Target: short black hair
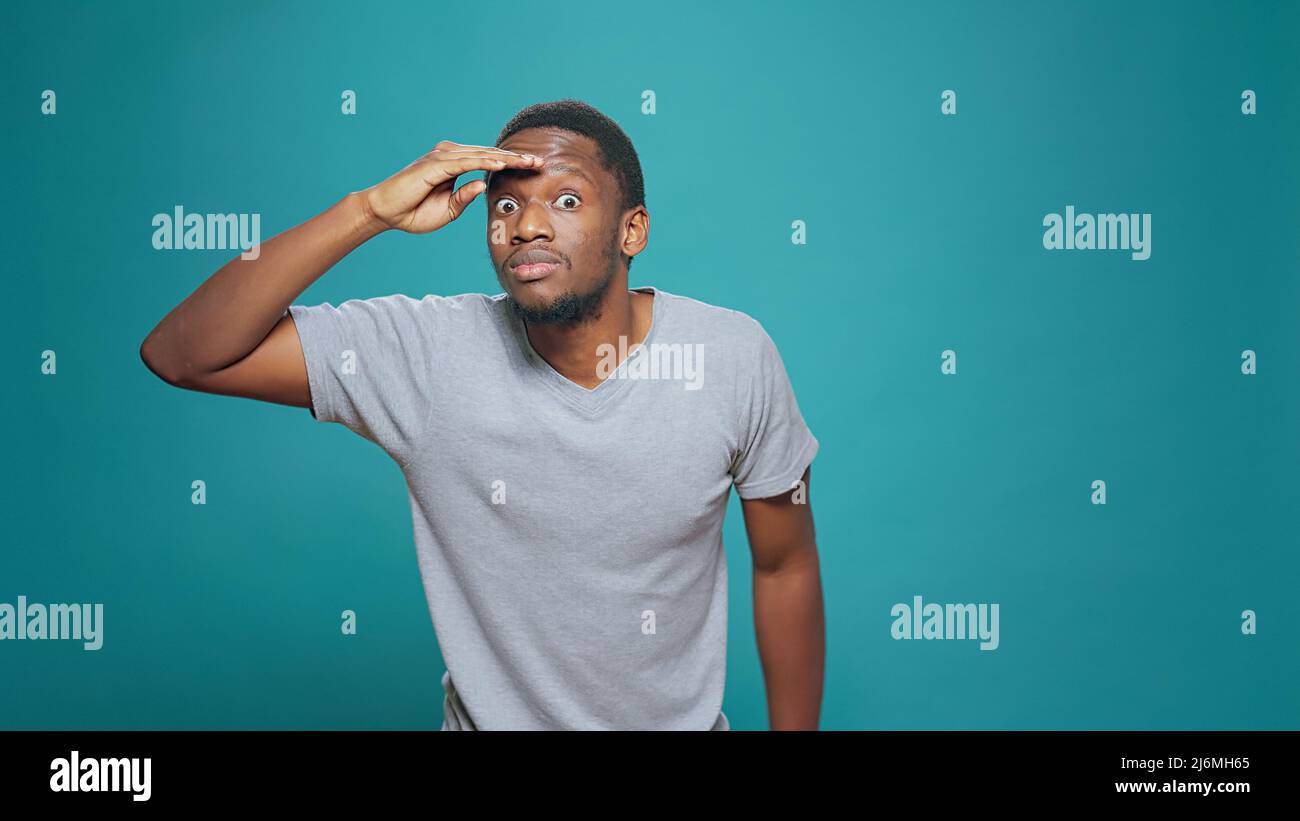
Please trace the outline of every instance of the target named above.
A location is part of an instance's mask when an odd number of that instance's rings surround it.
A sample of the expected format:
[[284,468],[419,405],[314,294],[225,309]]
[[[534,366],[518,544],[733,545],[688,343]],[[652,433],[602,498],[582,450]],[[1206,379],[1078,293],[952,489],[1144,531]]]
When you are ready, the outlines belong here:
[[[622,197],[619,210],[625,211],[639,205],[644,206],[644,182],[639,158],[630,139],[616,122],[590,105],[579,100],[569,98],[556,101],[533,104],[519,111],[503,128],[495,143],[496,148],[516,132],[529,128],[558,128],[588,137],[596,143],[604,166],[619,183]],[[485,180],[491,179],[489,171],[485,176]]]

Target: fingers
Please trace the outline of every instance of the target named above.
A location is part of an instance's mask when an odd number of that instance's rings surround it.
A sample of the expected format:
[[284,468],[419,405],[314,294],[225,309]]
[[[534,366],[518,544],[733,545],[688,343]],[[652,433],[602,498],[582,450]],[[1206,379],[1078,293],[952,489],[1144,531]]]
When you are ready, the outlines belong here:
[[499,167],[540,167],[544,162],[543,158],[532,155],[509,152],[467,152],[440,152],[429,159],[435,162],[459,162],[465,160],[479,160],[485,164],[475,168],[488,168],[491,164],[495,164]]
[[503,155],[526,156],[522,154],[493,146],[484,146],[465,144],[460,144],[449,141],[441,141],[424,156],[430,158],[436,155],[442,156],[469,153]]
[[488,171],[499,171],[509,168],[540,169],[546,163],[543,158],[506,152],[493,154],[474,152],[466,152],[446,155],[440,154],[432,156],[426,161],[424,170],[426,183],[435,185],[446,179],[454,178],[462,174],[477,170]]
[[443,142],[431,149],[430,154],[437,153],[441,154],[462,152],[515,154],[520,152],[514,152],[494,146],[465,145],[453,143]]

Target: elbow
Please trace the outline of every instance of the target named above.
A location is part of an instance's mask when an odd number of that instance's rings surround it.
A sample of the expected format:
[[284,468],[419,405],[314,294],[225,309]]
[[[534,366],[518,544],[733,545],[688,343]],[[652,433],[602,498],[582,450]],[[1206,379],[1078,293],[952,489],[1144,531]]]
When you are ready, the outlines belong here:
[[804,538],[798,538],[779,545],[774,545],[767,549],[755,551],[753,558],[753,572],[768,577],[783,577],[812,574],[820,576],[820,560],[815,540],[810,536]]
[[139,354],[142,362],[149,371],[167,384],[177,387],[185,387],[184,380],[182,376],[169,367],[164,358],[159,355],[153,333],[151,333],[142,343],[139,350]]

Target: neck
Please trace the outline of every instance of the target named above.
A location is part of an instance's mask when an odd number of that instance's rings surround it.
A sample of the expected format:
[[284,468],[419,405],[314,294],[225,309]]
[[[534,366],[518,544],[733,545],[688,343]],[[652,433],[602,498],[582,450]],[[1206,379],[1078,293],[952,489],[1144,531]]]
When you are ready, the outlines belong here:
[[[629,354],[643,342],[651,324],[653,296],[627,290],[625,278],[619,277],[610,287],[600,305],[598,317],[580,324],[526,325],[529,340],[536,352],[561,375],[585,388],[591,389],[601,383],[608,374],[598,371],[598,365],[607,358],[601,356],[602,345],[609,344],[619,355],[619,365],[624,351]],[[619,345],[619,336],[625,338],[624,346]]]

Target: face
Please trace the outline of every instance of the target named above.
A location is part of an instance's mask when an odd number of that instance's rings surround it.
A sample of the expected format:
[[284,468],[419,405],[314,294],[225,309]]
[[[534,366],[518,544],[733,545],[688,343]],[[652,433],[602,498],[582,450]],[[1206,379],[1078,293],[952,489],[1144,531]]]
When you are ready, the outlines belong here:
[[621,192],[617,179],[602,165],[598,145],[588,137],[559,129],[529,128],[513,134],[497,147],[543,157],[548,162],[540,169],[508,169],[490,173],[486,190],[488,246],[499,283],[512,300],[517,314],[535,324],[581,322],[594,316],[616,274],[624,270]]

